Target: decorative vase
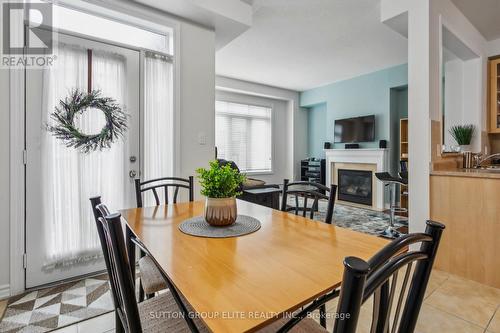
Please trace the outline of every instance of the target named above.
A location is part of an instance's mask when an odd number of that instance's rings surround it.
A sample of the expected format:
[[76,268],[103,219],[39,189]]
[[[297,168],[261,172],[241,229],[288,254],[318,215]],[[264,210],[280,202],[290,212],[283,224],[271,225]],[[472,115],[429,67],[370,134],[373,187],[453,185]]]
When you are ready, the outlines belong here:
[[208,198],[207,196],[205,204],[205,209],[204,213],[206,222],[213,226],[226,226],[234,224],[236,220],[237,216],[237,210],[236,199],[235,197],[225,198]]
[[460,152],[470,152],[471,150],[471,145],[469,144],[467,145],[459,145],[460,149]]

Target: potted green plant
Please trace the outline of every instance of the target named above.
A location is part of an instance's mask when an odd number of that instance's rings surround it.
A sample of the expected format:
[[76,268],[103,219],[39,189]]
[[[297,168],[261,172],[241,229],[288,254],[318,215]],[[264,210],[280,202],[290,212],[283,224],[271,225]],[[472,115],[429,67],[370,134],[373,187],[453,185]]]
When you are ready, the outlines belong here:
[[456,125],[451,127],[449,131],[451,135],[460,147],[462,151],[468,151],[470,148],[471,141],[475,131],[475,126],[471,124],[467,124],[469,125]]
[[213,226],[225,226],[233,224],[236,220],[237,214],[236,196],[240,194],[241,184],[245,181],[246,177],[237,170],[232,168],[229,164],[221,166],[217,160],[209,162],[209,169],[201,168],[196,170],[201,187],[201,194],[206,197],[205,208],[204,214],[206,222]]

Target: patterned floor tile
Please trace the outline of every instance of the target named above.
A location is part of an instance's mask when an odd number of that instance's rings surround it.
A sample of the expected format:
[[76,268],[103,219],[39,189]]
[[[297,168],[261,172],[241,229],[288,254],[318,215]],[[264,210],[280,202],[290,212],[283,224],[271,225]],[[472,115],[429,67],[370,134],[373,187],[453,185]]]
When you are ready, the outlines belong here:
[[46,332],[98,316],[113,310],[113,306],[107,278],[105,274],[103,279],[101,276],[63,284],[57,286],[36,291],[32,291],[12,298],[8,301],[4,316],[0,322],[0,333],[11,333],[30,332],[28,333]]

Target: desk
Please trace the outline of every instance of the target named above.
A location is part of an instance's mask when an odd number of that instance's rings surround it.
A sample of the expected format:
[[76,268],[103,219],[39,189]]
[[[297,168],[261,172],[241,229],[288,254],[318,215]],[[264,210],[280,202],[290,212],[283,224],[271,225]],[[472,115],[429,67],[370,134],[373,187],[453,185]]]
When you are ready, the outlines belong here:
[[276,209],[280,209],[280,193],[283,191],[279,188],[267,187],[265,188],[259,188],[243,190],[241,195],[239,199],[271,208]]

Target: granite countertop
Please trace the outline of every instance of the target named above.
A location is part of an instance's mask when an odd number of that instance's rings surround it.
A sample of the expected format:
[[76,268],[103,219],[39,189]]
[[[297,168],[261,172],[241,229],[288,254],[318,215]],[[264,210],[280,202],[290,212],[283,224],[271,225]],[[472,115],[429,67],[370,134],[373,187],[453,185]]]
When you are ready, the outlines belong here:
[[446,176],[465,177],[488,178],[493,178],[500,179],[500,169],[456,169],[452,170],[439,170],[431,171],[431,176]]

